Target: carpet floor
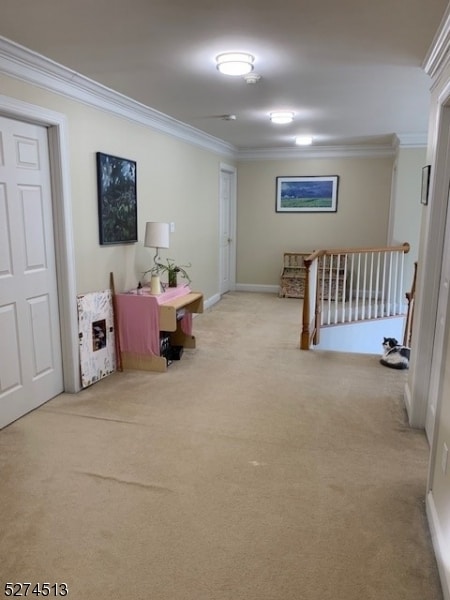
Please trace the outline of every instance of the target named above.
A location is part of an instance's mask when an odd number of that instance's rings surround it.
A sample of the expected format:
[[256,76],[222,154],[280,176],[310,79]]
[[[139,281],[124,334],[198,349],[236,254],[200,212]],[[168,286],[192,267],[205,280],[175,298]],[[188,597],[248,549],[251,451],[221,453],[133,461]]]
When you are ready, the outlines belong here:
[[443,600],[424,505],[429,448],[423,431],[409,429],[402,400],[406,374],[381,367],[379,356],[298,350],[300,302],[270,294],[233,292],[193,321],[198,348],[189,350],[164,373],[129,371],[115,373],[75,395],[63,394],[0,431],[0,596],[6,582],[65,583],[73,600]]

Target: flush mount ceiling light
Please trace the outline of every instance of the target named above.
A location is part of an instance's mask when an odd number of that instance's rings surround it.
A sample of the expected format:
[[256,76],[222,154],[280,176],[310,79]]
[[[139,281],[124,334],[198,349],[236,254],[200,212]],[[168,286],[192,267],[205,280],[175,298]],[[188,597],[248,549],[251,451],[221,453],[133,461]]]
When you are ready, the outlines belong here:
[[250,73],[253,69],[254,56],[248,53],[236,52],[229,52],[220,54],[216,58],[216,66],[219,71],[224,74],[234,76],[241,76]]
[[288,111],[277,111],[275,112],[271,112],[270,115],[270,119],[273,123],[280,124],[284,124],[292,122],[294,118],[294,112]]
[[313,140],[312,136],[306,135],[296,136],[295,141],[296,145],[303,145],[301,146],[311,145]]

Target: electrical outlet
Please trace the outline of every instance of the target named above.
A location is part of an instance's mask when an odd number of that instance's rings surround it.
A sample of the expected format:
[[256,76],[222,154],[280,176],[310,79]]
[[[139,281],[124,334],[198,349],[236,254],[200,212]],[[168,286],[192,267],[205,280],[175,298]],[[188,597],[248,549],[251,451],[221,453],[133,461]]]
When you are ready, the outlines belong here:
[[175,224],[174,222],[170,222],[170,233],[174,233],[175,231]]
[[444,441],[441,462],[441,466],[443,474],[446,474],[447,470],[448,454],[448,447],[446,443]]

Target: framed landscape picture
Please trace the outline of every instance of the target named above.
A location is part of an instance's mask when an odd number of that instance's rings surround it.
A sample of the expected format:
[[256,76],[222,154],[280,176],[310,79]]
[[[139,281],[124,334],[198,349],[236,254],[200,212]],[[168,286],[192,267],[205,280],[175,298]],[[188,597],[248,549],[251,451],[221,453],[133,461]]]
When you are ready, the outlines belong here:
[[137,207],[136,184],[136,162],[126,159],[97,152],[98,213],[99,217],[99,236],[101,245],[137,242]]
[[322,176],[276,177],[276,212],[337,212],[338,186],[339,176]]
[[428,204],[429,189],[430,183],[430,179],[431,165],[428,165],[422,168],[421,196],[421,204],[426,205]]

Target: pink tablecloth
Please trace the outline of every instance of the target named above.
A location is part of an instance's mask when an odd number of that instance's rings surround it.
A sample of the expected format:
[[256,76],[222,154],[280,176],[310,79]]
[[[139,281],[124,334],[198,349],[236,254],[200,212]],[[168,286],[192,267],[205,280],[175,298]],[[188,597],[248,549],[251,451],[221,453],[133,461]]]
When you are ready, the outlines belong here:
[[[188,285],[183,285],[176,288],[169,288],[163,293],[159,295],[151,295],[145,287],[140,295],[134,290],[130,292],[116,295],[116,302],[118,317],[119,335],[121,351],[144,355],[160,355],[159,305],[181,296],[187,295],[191,291]],[[181,322],[182,329],[187,335],[192,333],[192,313],[186,312]]]

